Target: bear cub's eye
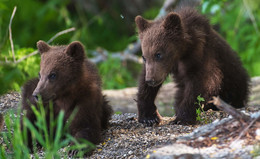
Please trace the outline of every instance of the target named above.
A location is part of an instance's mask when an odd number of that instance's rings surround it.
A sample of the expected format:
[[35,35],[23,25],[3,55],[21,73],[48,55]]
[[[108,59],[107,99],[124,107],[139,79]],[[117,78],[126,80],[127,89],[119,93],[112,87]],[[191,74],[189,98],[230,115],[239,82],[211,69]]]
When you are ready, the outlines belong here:
[[50,73],[48,76],[49,81],[50,80],[52,80],[56,79],[56,73]]
[[145,63],[146,61],[146,59],[143,55],[142,58]]
[[155,56],[156,60],[160,60],[162,57],[161,53],[156,53]]

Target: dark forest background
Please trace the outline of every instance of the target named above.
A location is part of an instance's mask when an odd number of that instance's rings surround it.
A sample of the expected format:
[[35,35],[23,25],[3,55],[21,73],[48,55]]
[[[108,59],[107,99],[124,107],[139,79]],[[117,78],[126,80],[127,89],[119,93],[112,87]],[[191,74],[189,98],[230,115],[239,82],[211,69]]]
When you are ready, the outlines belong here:
[[[24,82],[29,79],[38,76],[40,59],[38,54],[29,57],[23,60],[18,60],[30,54],[36,50],[36,42],[39,40],[49,41],[56,33],[71,28],[75,28],[75,30],[61,35],[51,41],[50,45],[65,45],[76,40],[81,41],[85,46],[88,58],[94,58],[106,50],[107,58],[101,62],[96,62],[103,80],[103,89],[118,89],[137,85],[137,79],[142,63],[131,60],[125,60],[121,58],[116,58],[113,54],[121,52],[132,45],[130,45],[138,40],[134,20],[135,16],[140,15],[148,19],[154,19],[159,13],[160,9],[165,1],[159,0],[73,0],[0,0],[0,95],[11,90],[19,91]],[[203,14],[210,18],[210,22],[214,27],[228,42],[235,51],[237,51],[245,67],[251,76],[260,76],[260,35],[259,31],[260,27],[260,0],[202,0],[196,8]],[[15,58],[13,57],[10,36],[10,27],[11,29]],[[11,15],[16,5],[17,9],[10,24]],[[133,56],[137,57],[141,57],[141,51],[137,51]]]

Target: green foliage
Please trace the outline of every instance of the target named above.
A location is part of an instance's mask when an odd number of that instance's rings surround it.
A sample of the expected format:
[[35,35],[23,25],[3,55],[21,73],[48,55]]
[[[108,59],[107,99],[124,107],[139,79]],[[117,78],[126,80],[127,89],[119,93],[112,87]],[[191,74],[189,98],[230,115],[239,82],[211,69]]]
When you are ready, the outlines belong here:
[[198,97],[197,95],[197,102],[193,103],[199,106],[200,107],[196,109],[196,115],[197,113],[196,121],[201,122],[199,123],[207,124],[211,122],[212,122],[208,117],[207,119],[206,114],[204,110],[203,111],[204,106],[205,105],[201,103],[206,101],[205,100],[200,94]]
[[[111,51],[116,51],[124,49],[133,39],[129,37],[129,25],[120,16],[120,10],[113,10],[113,14],[108,11],[104,12],[100,11],[98,14],[86,11],[78,2],[72,2],[68,0],[50,0],[46,1],[24,0],[23,1],[19,0],[2,0],[0,3],[0,49],[6,48],[8,47],[7,42],[8,25],[14,6],[17,6],[17,11],[13,20],[12,27],[13,37],[14,43],[24,47],[30,47],[35,46],[35,43],[39,40],[47,40],[58,32],[70,27],[75,27],[77,31],[63,36],[54,40],[54,43],[65,44],[75,40],[79,40],[86,45],[88,49],[96,49],[97,47],[101,47]],[[116,3],[112,3],[112,7],[117,8]]]
[[143,17],[147,19],[154,19],[156,17],[159,12],[160,8],[158,7],[153,7],[144,12]]
[[[76,114],[72,115],[68,121],[64,126],[63,121],[65,115],[63,111],[60,112],[56,119],[51,112],[50,119],[50,127],[49,132],[47,127],[48,123],[46,121],[46,112],[41,104],[38,111],[33,105],[32,109],[36,116],[36,121],[33,125],[26,117],[21,118],[24,125],[23,132],[21,129],[20,120],[21,116],[17,117],[13,111],[9,112],[5,117],[5,121],[7,129],[7,132],[2,132],[1,136],[2,136],[4,140],[0,148],[0,158],[30,158],[30,149],[25,146],[28,137],[26,132],[29,131],[32,133],[33,149],[33,158],[42,158],[37,152],[36,142],[42,145],[44,154],[44,158],[48,159],[66,157],[70,150],[75,150],[79,151],[78,157],[83,157],[84,153],[95,147],[94,145],[87,141],[83,141],[80,143],[68,133],[68,127],[71,122],[71,120]],[[71,143],[75,143],[75,145],[71,146],[65,150],[65,152],[59,150]],[[17,113],[20,114],[20,111]]]
[[29,158],[30,154],[30,152],[29,148],[25,147],[24,144],[25,143],[23,139],[24,136],[22,135],[26,132],[21,132],[20,125],[20,119],[16,117],[14,112],[10,111],[5,117],[5,123],[7,128],[7,132],[1,132],[1,136],[2,136],[4,140],[1,146],[1,150],[0,154],[1,158],[20,158],[22,155],[23,157],[22,158]]
[[197,113],[196,121],[202,122],[200,121],[202,121],[201,114],[203,111],[204,113],[203,107],[201,103],[202,102],[206,101],[205,100],[204,98],[199,95],[197,98],[197,102],[193,103],[196,104],[200,107],[197,109],[196,110],[196,115]]
[[[35,55],[17,64],[6,64],[0,65],[0,86],[1,84],[0,90],[0,94],[4,93],[8,90],[12,90],[19,91],[21,87],[22,84],[29,79],[34,78],[32,77],[37,77],[39,71],[40,57],[41,56]],[[31,48],[20,48],[22,49],[17,49],[15,53],[17,56],[16,55],[16,60],[17,60],[26,55],[27,55],[35,50]],[[0,56],[0,61],[5,61],[5,58],[12,60],[12,58],[11,53],[7,54],[5,53],[7,52],[3,52],[1,58]]]
[[[79,40],[85,44],[88,49],[95,49],[99,47],[105,48],[111,51],[116,51],[125,49],[128,44],[136,39],[136,37],[134,38],[129,37],[124,27],[123,28],[124,25],[121,19],[116,19],[119,21],[111,21],[113,17],[112,17],[108,14],[105,14],[101,15],[90,15],[84,19],[80,19],[81,21],[75,23],[79,25],[79,26],[77,31],[76,31],[74,35],[73,40]],[[90,25],[86,19],[90,19],[91,23]]]
[[[14,6],[18,7],[12,23],[12,31],[16,57],[18,59],[23,55],[27,54],[36,49],[36,42],[41,39],[46,41],[58,32],[71,27],[75,27],[76,31],[61,36],[54,40],[54,44],[67,44],[72,41],[79,40],[86,46],[86,50],[95,50],[98,46],[110,51],[122,51],[131,42],[135,41],[137,38],[134,31],[134,19],[122,16],[122,10],[116,1],[110,3],[112,10],[102,9],[97,5],[96,11],[89,11],[78,3],[67,0],[49,0],[45,1],[23,0],[0,0],[0,61],[5,61],[5,57],[12,62],[12,57],[10,54],[10,45],[8,37],[8,26]],[[260,75],[260,53],[260,37],[259,33],[260,19],[260,1],[256,0],[236,0],[232,1],[224,0],[203,0],[201,9],[203,14],[209,16],[211,22],[219,33],[225,38],[234,50],[238,52],[246,69],[247,69],[251,76],[255,76]],[[0,65],[0,95],[9,90],[20,90],[20,88],[25,81],[36,76],[39,70],[39,56],[34,56],[16,65]],[[136,74],[140,72],[140,68],[135,69],[129,68],[116,60],[110,60],[99,65],[103,71],[99,71],[104,78],[104,89],[115,89],[131,86],[136,86]],[[142,15],[149,20],[155,18],[158,13],[161,6],[157,5],[147,9]],[[113,72],[109,70],[115,70],[119,72]],[[129,22],[128,18],[133,20]]]
[[98,65],[99,71],[100,75],[101,74],[103,82],[103,88],[108,89],[117,89],[124,88],[128,86],[135,86],[136,82],[135,80],[128,70],[124,67],[122,62],[118,59],[108,58],[107,60],[103,62]]
[[117,111],[113,114],[120,115],[123,113],[121,111]]
[[251,76],[255,76],[260,75],[260,53],[259,55],[260,49],[260,10],[258,9],[260,6],[260,1],[256,0],[243,0],[245,1],[237,0],[232,1],[222,0],[204,0],[202,4],[202,14],[210,15],[211,23],[215,26],[217,30],[228,42],[234,50],[238,53],[241,58],[244,65],[248,71]]
[[[41,1],[27,0],[11,0],[13,1],[6,0],[2,0],[0,3],[1,8],[0,9],[1,20],[0,21],[0,35],[4,35],[0,37],[0,49],[8,47],[7,42],[8,38],[7,37],[9,21],[14,7],[17,6],[17,10],[12,23],[12,31],[14,43],[19,45],[23,47],[30,47],[34,46],[37,41],[41,39],[46,40],[48,39],[59,31],[60,31],[72,26],[67,21],[68,18],[64,12],[64,8],[65,8],[69,1],[67,0],[54,0],[45,2]],[[67,37],[63,37],[63,41],[69,42],[70,38],[69,36]],[[5,44],[2,46],[1,48],[1,44]]]
[[[14,7],[17,6],[17,10],[12,23],[12,38],[15,45],[15,51],[16,59],[28,54],[34,50],[29,47],[36,49],[36,42],[41,39],[46,41],[58,32],[71,27],[75,27],[76,31],[63,35],[54,40],[54,43],[63,44],[67,44],[72,41],[77,40],[81,41],[86,47],[87,50],[93,50],[99,47],[101,47],[111,51],[116,51],[123,50],[131,42],[135,41],[137,37],[134,33],[134,21],[131,22],[131,26],[126,20],[120,16],[122,11],[118,6],[117,3],[111,3],[112,7],[117,9],[112,11],[110,10],[100,10],[98,14],[94,12],[89,12],[82,7],[79,3],[66,0],[39,1],[27,0],[19,1],[21,0],[2,0],[0,3],[0,59],[1,62],[6,60],[13,61],[10,51],[11,46],[10,45],[8,35],[8,26],[12,12]],[[10,90],[19,91],[24,82],[31,78],[36,77],[38,73],[40,60],[39,56],[34,56],[16,65],[12,64],[0,64],[0,94],[3,94]],[[112,70],[117,70],[116,76],[111,78],[111,71],[102,71],[101,75],[107,77],[104,86],[111,89],[120,88],[134,85],[136,80],[131,76],[136,73],[127,68],[123,68],[122,76],[117,68],[113,67]],[[100,65],[110,67],[110,65],[106,62]],[[121,67],[121,63],[118,61],[116,63]],[[154,14],[155,10],[150,12]],[[115,66],[115,64],[111,63],[111,65]],[[104,73],[110,73],[110,74],[103,74]],[[109,62],[115,62],[112,60]]]

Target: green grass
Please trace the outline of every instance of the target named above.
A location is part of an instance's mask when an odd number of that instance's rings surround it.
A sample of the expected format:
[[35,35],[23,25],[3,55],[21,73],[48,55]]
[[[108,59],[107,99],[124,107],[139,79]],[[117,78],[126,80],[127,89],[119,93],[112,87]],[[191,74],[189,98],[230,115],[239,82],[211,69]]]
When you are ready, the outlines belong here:
[[[47,128],[47,123],[45,119],[46,113],[42,105],[38,110],[36,107],[32,107],[37,119],[34,124],[29,121],[26,117],[22,117],[22,121],[25,129],[21,130],[21,126],[20,121],[21,116],[17,115],[14,111],[8,112],[5,116],[5,122],[7,131],[1,132],[0,136],[3,138],[3,142],[0,147],[0,159],[13,158],[30,158],[31,154],[34,158],[41,158],[43,157],[47,159],[60,158],[67,158],[69,151],[78,151],[77,157],[83,157],[85,153],[95,148],[95,145],[85,140],[78,141],[68,133],[68,128],[72,118],[75,116],[75,111],[65,125],[63,124],[64,114],[62,110],[56,119],[53,115],[50,115],[50,132]],[[27,140],[27,131],[30,131],[32,135],[33,147],[33,152],[31,153],[29,148],[25,146]],[[39,148],[38,150],[35,143],[38,143],[42,146],[43,156],[39,154]],[[71,143],[75,144],[72,146],[67,146]],[[19,109],[17,114],[21,114]]]

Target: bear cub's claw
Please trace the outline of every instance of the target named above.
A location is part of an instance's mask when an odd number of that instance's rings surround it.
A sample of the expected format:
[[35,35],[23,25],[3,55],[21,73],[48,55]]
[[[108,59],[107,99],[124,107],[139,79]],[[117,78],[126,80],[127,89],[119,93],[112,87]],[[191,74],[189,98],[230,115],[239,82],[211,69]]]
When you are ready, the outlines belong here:
[[143,124],[147,126],[159,125],[157,124],[159,124],[161,120],[159,116],[154,116],[152,117],[147,117],[139,118],[138,121]]

